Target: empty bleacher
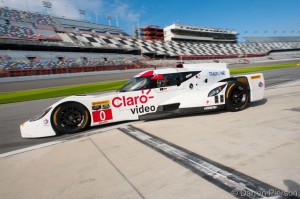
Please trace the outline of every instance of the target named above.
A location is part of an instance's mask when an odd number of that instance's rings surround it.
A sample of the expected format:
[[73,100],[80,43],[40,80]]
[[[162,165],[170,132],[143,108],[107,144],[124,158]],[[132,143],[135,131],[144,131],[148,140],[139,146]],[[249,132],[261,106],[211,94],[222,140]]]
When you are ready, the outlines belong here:
[[105,35],[101,35],[93,33],[88,34],[74,33],[60,33],[59,35],[62,37],[63,41],[83,46],[123,48],[129,49],[132,48],[137,48],[141,49],[142,54],[149,54],[161,56],[171,57],[183,55],[251,55],[262,55],[267,53],[272,50],[277,50],[300,49],[300,42],[283,42],[261,43],[241,43],[235,44],[213,43],[185,42],[180,42],[174,41],[170,42],[154,41],[143,40],[131,37],[124,37]]
[[7,76],[23,76],[34,75],[57,74],[65,73],[84,72],[98,71],[111,70],[122,70],[129,69],[140,68],[142,64],[136,64],[137,60],[141,60],[141,56],[128,54],[128,55],[115,54],[103,53],[104,54],[97,53],[93,53],[59,52],[54,52],[20,51],[14,51],[0,50],[0,76],[4,77]]
[[234,55],[263,55],[273,50],[277,50],[300,49],[300,42],[279,42],[257,43],[209,43],[176,41],[168,42],[143,40],[128,36],[126,33],[117,27],[108,26],[81,21],[49,16],[39,13],[34,13],[5,8],[0,8],[0,37],[4,38],[33,39],[40,41],[41,44],[63,46],[70,46],[87,48],[112,49],[121,49],[125,50],[132,49],[140,49],[142,54],[152,57],[165,57],[188,56],[204,56],[204,58],[209,56]]
[[[4,44],[8,46],[9,51],[5,51],[3,46],[0,56],[0,69],[9,70],[13,70],[55,68],[63,67],[67,68],[74,67],[87,67],[91,66],[96,67],[110,65],[122,65],[140,63],[141,55],[137,58],[132,54],[133,59],[129,59],[127,55],[114,54],[112,57],[107,52],[124,53],[141,52],[141,54],[149,57],[156,58],[207,59],[214,62],[214,59],[225,59],[230,63],[236,62],[236,58],[245,57],[251,61],[267,55],[274,50],[285,50],[300,49],[300,42],[270,42],[236,43],[211,43],[180,41],[169,41],[171,42],[144,40],[128,36],[124,31],[117,27],[108,26],[81,21],[55,17],[39,13],[35,13],[6,8],[0,8],[0,41]],[[49,48],[56,52],[42,52],[18,51],[20,46],[27,46],[22,50],[30,50],[27,48],[36,48],[35,50],[49,51]],[[107,53],[99,55],[99,51]],[[9,47],[15,47],[13,52]],[[95,52],[85,54],[84,52]],[[274,58],[281,56],[277,55]],[[243,59],[238,60],[243,62]]]

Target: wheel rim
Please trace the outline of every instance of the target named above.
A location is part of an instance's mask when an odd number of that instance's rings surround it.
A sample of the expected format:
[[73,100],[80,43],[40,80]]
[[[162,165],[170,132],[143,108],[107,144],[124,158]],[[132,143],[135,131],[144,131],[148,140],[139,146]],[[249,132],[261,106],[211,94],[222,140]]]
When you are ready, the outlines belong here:
[[71,106],[73,107],[67,107],[62,109],[59,115],[58,119],[58,123],[63,127],[68,129],[72,129],[80,127],[83,123],[85,119],[84,111],[75,107]]
[[243,91],[243,90],[238,89],[234,89],[233,91],[232,89],[231,97],[231,101],[233,105],[238,105],[245,102],[246,100],[246,95]]

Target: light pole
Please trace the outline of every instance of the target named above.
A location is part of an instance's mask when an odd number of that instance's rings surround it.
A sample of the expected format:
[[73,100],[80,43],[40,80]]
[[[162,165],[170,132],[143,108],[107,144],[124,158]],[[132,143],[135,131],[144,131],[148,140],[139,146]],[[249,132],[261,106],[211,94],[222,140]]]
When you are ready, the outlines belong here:
[[99,24],[98,21],[98,11],[95,11],[96,23]]
[[81,9],[78,10],[82,20],[84,20],[85,19],[86,11]]
[[140,30],[139,19],[137,19],[137,27],[138,33],[137,31],[138,35],[138,38],[140,38]]
[[116,27],[119,27],[118,15],[116,15]]
[[106,15],[106,18],[108,21],[109,26],[111,26],[111,22],[112,16],[110,15]]
[[49,9],[53,8],[52,7],[52,3],[48,1],[43,1],[42,3],[45,8],[46,8],[47,14],[48,16],[49,14]]

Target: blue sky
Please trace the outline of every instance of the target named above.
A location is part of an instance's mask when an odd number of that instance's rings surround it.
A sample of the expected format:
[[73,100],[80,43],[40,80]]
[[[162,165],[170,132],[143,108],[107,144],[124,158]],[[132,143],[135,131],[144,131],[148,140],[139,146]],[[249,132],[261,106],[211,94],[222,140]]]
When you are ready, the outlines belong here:
[[[92,22],[98,22],[102,24],[108,25],[108,21],[105,16],[112,15],[111,25],[116,25],[116,17],[117,15],[120,28],[124,29],[127,33],[132,34],[132,27],[138,24],[142,27],[148,25],[157,25],[163,27],[170,25],[174,22],[196,26],[217,28],[234,29],[240,33],[240,38],[247,36],[300,36],[300,0],[191,0],[187,1],[177,0],[161,0],[159,1],[151,0],[54,0],[46,0],[53,4],[53,8],[49,10],[50,14],[78,19],[82,17],[78,13],[78,9],[82,9],[86,11],[85,19]],[[33,11],[46,12],[46,9],[42,7],[42,0],[0,0],[0,5]]]

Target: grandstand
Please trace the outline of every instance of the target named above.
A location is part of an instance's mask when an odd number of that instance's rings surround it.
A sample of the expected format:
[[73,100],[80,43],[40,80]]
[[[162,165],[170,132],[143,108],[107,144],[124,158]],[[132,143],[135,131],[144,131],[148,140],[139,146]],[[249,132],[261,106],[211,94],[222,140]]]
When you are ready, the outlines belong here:
[[193,42],[194,41],[203,42],[224,43],[237,43],[237,35],[238,35],[237,31],[233,30],[229,30],[217,28],[208,28],[192,26],[181,24],[173,24],[164,28],[164,40],[167,41],[189,41]]
[[[245,57],[262,57],[268,55],[270,52],[300,49],[300,41],[285,41],[259,42],[237,43],[237,32],[233,30],[195,27],[177,24],[170,25],[164,29],[164,41],[156,38],[162,36],[161,33],[155,35],[151,34],[147,36],[155,36],[154,40],[141,39],[130,36],[118,27],[108,26],[76,20],[55,17],[38,13],[34,13],[6,8],[0,8],[0,69],[2,72],[2,76],[15,76],[17,72],[12,75],[10,71],[51,69],[55,70],[49,74],[55,74],[57,68],[84,67],[78,71],[88,71],[87,67],[94,67],[90,70],[122,69],[146,67],[142,61],[147,58],[196,59],[231,59]],[[153,28],[152,25],[147,28]]]
[[158,26],[150,25],[148,26],[146,26],[140,29],[141,31],[141,36],[146,40],[158,40],[163,41],[164,39],[164,34],[163,29]]
[[59,24],[61,28],[67,29],[80,30],[93,32],[100,33],[125,36],[129,36],[128,34],[119,28],[117,27],[103,25],[99,24],[91,23],[83,21],[68,19],[56,17],[53,17],[54,20]]

